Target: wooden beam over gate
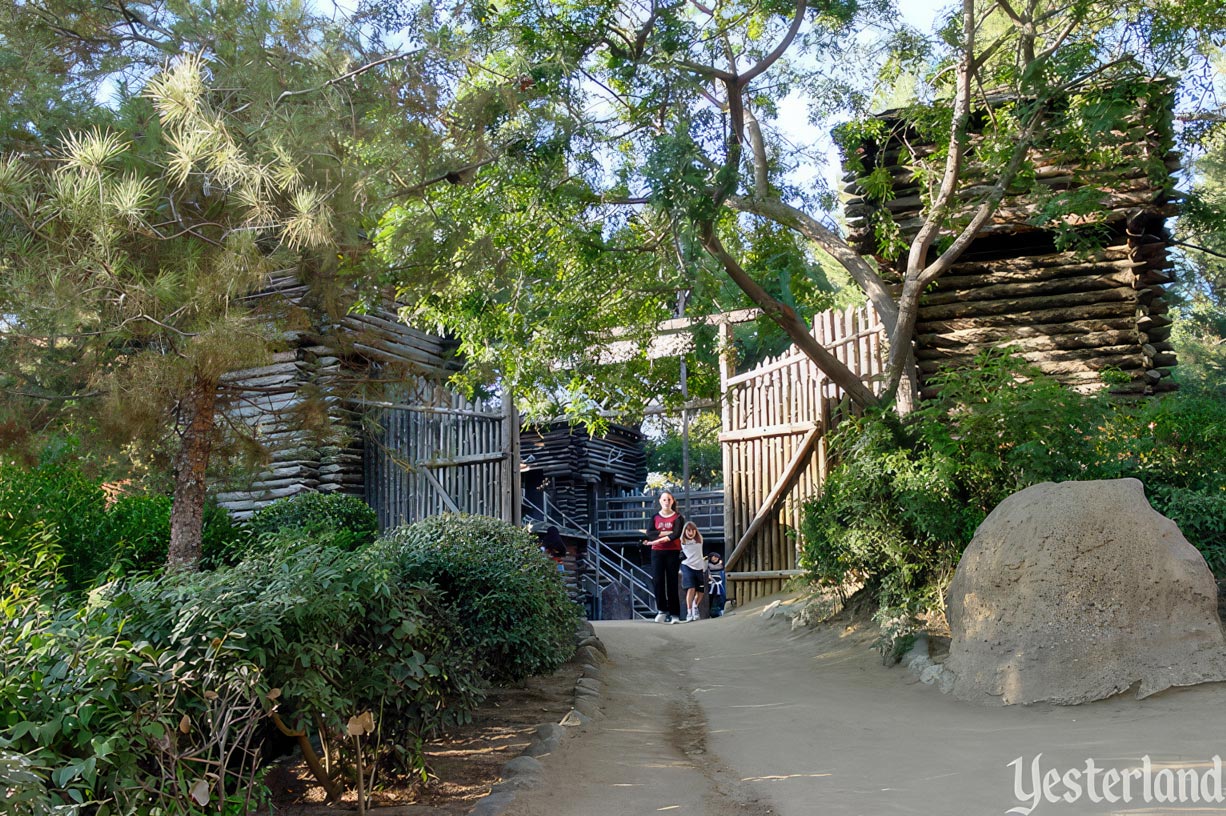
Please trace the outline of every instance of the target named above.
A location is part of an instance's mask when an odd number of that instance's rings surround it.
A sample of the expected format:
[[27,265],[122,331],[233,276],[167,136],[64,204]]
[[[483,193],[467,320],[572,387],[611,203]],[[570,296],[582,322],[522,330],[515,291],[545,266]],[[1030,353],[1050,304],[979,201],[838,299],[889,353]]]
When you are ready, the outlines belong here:
[[[647,350],[647,359],[658,359],[678,356],[690,350],[693,341],[692,330],[700,326],[717,326],[722,327],[753,321],[763,314],[758,307],[702,316],[675,318],[664,321],[658,325]],[[601,363],[610,364],[630,360],[638,354],[638,345],[635,341],[618,339],[632,333],[627,329],[615,329],[611,334],[609,341],[602,350]]]

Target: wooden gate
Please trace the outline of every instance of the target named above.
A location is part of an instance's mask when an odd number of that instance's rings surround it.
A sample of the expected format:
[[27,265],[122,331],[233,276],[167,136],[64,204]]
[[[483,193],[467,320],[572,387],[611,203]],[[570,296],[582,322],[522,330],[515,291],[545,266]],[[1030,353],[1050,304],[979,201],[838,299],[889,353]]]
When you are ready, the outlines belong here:
[[[797,547],[803,502],[816,495],[827,471],[825,434],[844,395],[805,355],[793,349],[747,372],[734,375],[726,360],[721,366],[723,464],[725,477],[725,527],[728,577],[739,605],[782,590],[787,579],[801,573],[797,568]],[[824,313],[814,319],[813,336],[875,389],[882,370],[882,324],[871,306]],[[725,347],[730,346],[731,327],[721,326]]]
[[366,447],[365,468],[366,499],[378,515],[380,527],[385,529],[446,512],[462,512],[497,517],[518,525],[520,515],[518,487],[518,419],[512,407],[490,400],[467,400],[437,382],[422,378],[398,394],[395,401],[362,403],[369,410],[365,422]]

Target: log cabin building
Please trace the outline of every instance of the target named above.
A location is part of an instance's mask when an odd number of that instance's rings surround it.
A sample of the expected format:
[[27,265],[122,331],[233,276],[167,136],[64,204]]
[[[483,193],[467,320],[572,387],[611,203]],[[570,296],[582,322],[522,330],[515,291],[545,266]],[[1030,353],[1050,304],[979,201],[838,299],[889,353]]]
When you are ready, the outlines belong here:
[[[1141,395],[1175,388],[1169,373],[1175,363],[1164,286],[1171,280],[1166,219],[1176,213],[1175,173],[1180,161],[1173,149],[1173,92],[1168,84],[1150,83],[1128,89],[1108,88],[1117,102],[1124,97],[1127,114],[1095,136],[1101,143],[1081,149],[1043,145],[1028,156],[1034,184],[1015,186],[960,260],[930,287],[921,301],[915,343],[922,395],[932,395],[925,383],[938,371],[969,362],[981,349],[1006,344],[1017,347],[1021,356],[1061,382],[1085,392],[1109,387],[1113,393]],[[875,256],[886,277],[897,279],[907,259],[888,256],[877,236],[887,219],[896,226],[898,238],[909,244],[922,223],[925,201],[915,159],[931,155],[935,150],[897,110],[878,115],[886,136],[843,146],[847,157],[844,193],[850,244],[863,254]],[[962,184],[962,208],[969,209],[990,180],[975,184],[974,135]],[[1080,205],[1053,220],[1042,216],[1046,206],[1077,201]],[[883,169],[891,180],[887,194],[879,193]],[[875,171],[877,184],[867,183]]]
[[638,429],[612,423],[602,435],[592,435],[580,426],[571,426],[565,419],[551,422],[524,427],[520,435],[521,481],[525,517],[577,530],[594,529],[599,501],[607,498],[641,493],[647,474],[646,454],[643,435]]
[[308,305],[314,300],[307,286],[291,274],[274,279],[258,297],[279,299],[277,311],[289,315],[282,349],[268,366],[232,373],[225,383],[240,394],[227,415],[238,436],[258,451],[258,465],[213,486],[218,504],[240,519],[281,498],[307,491],[348,493],[362,497],[374,508],[384,529],[443,512],[473,512],[518,522],[517,469],[514,464],[514,414],[494,400],[468,400],[447,388],[446,381],[460,366],[453,342],[406,326],[389,306],[360,314]]

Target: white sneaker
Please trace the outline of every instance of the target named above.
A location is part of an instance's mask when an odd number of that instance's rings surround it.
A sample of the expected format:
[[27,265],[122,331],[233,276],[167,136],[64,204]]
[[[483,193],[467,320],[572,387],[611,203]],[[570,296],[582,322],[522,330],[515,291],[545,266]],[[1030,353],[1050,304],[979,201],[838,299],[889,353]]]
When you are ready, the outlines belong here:
[[655,622],[660,623],[667,623],[671,620],[668,614],[664,612],[659,612],[655,617]]
[[696,608],[690,611],[688,618],[689,621],[696,621],[700,620],[700,613]]
[[683,622],[679,617],[674,617],[670,614],[668,617],[667,623],[671,624],[675,624]]

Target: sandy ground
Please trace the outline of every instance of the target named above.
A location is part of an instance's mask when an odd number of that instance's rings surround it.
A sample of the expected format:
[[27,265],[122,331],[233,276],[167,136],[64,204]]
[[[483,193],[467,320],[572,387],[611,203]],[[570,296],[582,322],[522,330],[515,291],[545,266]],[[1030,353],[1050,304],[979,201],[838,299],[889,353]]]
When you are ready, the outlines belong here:
[[[1161,768],[1195,771],[1202,782],[1215,755],[1226,755],[1226,683],[1172,690],[1139,702],[1128,695],[1077,707],[1046,706],[983,708],[951,699],[899,667],[884,668],[867,635],[831,627],[794,634],[785,621],[765,621],[749,609],[727,618],[670,626],[646,622],[599,622],[595,628],[610,650],[603,717],[545,761],[544,784],[518,795],[507,816],[633,816],[660,813],[670,816],[784,816],[922,814],[940,815],[1035,814],[1225,814],[1226,805],[1191,801],[1190,787],[1172,805],[1159,802],[1166,790]],[[1140,779],[1131,780],[1127,801],[1120,779],[1105,791],[1103,769],[1139,768],[1148,755],[1154,784],[1147,801]],[[1054,801],[1032,799],[1031,767],[1038,754],[1041,773],[1058,773],[1048,790]],[[1091,801],[1085,780],[1088,760],[1094,761],[1097,804]],[[1020,757],[1023,771],[1019,781],[1010,763]],[[1116,805],[1102,800],[1106,792],[1118,797]]]

